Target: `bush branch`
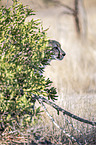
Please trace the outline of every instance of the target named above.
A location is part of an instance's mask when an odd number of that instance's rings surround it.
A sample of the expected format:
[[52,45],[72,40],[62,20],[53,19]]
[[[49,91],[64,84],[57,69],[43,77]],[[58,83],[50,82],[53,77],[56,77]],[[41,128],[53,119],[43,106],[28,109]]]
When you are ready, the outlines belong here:
[[43,97],[39,96],[39,97],[35,95],[34,97],[38,100],[40,101],[41,100],[43,102],[47,103],[47,104],[52,106],[54,108],[59,112],[59,111],[63,113],[65,116],[65,113],[68,117],[69,116],[74,119],[84,123],[89,124],[93,126],[96,126],[96,122],[87,120],[77,116],[65,110],[54,103],[48,100]]

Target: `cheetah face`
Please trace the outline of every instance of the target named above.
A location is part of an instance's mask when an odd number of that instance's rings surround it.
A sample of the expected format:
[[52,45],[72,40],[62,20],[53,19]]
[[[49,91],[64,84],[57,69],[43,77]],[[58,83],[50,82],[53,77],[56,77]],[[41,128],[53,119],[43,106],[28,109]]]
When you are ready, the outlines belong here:
[[55,59],[62,60],[66,54],[61,48],[61,47],[60,43],[54,40],[49,40],[49,46],[52,47],[52,50],[51,50],[53,54],[51,57],[53,58],[51,59]]

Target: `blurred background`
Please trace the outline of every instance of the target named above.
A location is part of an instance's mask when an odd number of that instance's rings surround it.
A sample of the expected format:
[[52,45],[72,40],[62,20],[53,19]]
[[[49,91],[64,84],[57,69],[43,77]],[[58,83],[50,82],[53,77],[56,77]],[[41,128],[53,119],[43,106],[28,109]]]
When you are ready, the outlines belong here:
[[[96,119],[96,0],[83,0],[85,1],[78,0],[78,4],[76,0],[41,0],[29,0],[25,1],[23,0],[19,0],[25,5],[27,5],[34,10],[36,14],[35,16],[28,17],[27,21],[29,21],[34,17],[34,19],[41,19],[43,27],[45,29],[49,28],[47,32],[47,35],[48,39],[54,39],[60,42],[63,50],[66,52],[66,56],[65,56],[64,60],[60,61],[56,60],[51,62],[51,65],[46,67],[44,75],[47,79],[49,77],[53,82],[53,86],[56,87],[58,95],[59,96],[57,101],[56,102],[59,106],[63,107],[69,111],[73,113],[82,117],[86,117],[87,119],[91,118],[92,119]],[[12,4],[12,0],[1,0],[0,2],[0,6],[3,5],[7,7],[8,7]]]

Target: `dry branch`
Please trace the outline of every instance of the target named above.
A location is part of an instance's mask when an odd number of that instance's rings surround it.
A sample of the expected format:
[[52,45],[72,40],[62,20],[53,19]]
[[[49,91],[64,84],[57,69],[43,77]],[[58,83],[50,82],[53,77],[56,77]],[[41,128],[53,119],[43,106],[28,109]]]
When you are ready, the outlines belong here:
[[75,21],[76,30],[79,35],[81,34],[82,37],[83,35],[83,38],[86,38],[87,34],[87,17],[84,5],[84,0],[74,0],[74,8],[72,8],[62,2],[58,0],[53,0],[54,4],[58,6],[62,6],[64,8],[62,14],[61,12],[61,16],[63,14],[67,14],[73,16]]
[[65,113],[68,117],[69,116],[74,119],[84,123],[89,124],[93,126],[96,126],[96,122],[87,120],[77,116],[65,110],[54,103],[48,100],[43,97],[40,97],[39,95],[39,97],[35,95],[34,97],[38,100],[42,100],[40,101],[47,103],[49,105],[50,105],[57,110],[58,113],[59,111],[63,113],[65,116]]
[[76,27],[77,32],[80,34],[80,28],[79,15],[79,1],[77,0],[74,1],[75,10],[74,15]]
[[82,29],[81,33],[83,37],[83,39],[86,38],[87,34],[87,16],[84,5],[84,0],[79,0],[79,15],[81,16],[79,16],[81,27],[81,31]]

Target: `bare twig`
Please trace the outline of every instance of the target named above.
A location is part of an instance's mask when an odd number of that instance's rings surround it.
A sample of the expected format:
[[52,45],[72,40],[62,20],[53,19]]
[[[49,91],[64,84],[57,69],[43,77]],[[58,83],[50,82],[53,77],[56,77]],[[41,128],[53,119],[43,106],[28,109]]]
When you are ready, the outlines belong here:
[[53,118],[49,113],[47,110],[47,109],[44,104],[43,105],[42,99],[38,99],[39,103],[41,104],[45,111],[47,115],[52,121],[55,126],[61,130],[62,130],[63,133],[67,135],[66,136],[77,142],[79,145],[81,145],[81,143],[79,141],[69,134],[62,128],[57,124]]
[[87,142],[85,138],[85,137],[80,130],[73,126],[73,124],[65,117],[67,116],[64,116],[69,125],[75,130],[79,133],[81,134],[84,139],[84,140],[87,145]]
[[60,1],[56,0],[53,0],[54,4],[60,6],[64,7],[66,9],[62,12],[65,14],[69,14],[73,15],[75,11],[74,10],[74,9],[65,4]]

